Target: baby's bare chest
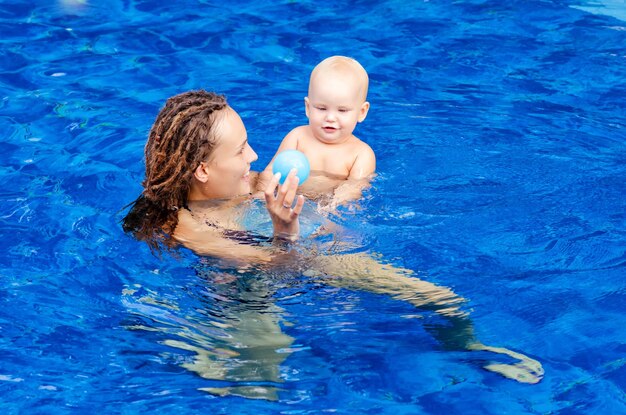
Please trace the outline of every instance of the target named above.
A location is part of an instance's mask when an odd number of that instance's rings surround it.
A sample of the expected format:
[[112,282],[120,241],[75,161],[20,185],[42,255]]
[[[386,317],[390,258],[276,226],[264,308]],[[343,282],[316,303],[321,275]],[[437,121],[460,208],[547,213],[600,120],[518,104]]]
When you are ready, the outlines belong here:
[[349,176],[351,168],[355,161],[357,153],[355,146],[347,144],[326,144],[317,142],[299,143],[298,149],[306,155],[310,164],[311,170],[316,171],[320,171],[334,175],[341,176],[344,180]]

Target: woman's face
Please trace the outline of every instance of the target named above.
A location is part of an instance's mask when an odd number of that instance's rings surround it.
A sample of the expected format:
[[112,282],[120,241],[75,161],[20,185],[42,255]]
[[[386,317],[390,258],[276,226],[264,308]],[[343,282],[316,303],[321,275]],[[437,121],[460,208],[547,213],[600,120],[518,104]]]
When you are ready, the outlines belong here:
[[206,180],[201,186],[205,198],[213,198],[217,199],[228,198],[251,193],[250,176],[250,164],[259,158],[248,143],[246,129],[239,115],[232,108],[228,107],[218,117],[214,126],[216,137],[216,146],[208,161],[204,163],[206,175]]

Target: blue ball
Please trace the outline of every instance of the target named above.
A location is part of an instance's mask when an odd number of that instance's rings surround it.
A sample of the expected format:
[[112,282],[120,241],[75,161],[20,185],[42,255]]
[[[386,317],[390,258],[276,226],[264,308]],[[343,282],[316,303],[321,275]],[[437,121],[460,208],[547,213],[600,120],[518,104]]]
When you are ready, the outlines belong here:
[[299,184],[304,183],[309,176],[310,170],[310,166],[307,158],[301,151],[295,150],[285,150],[278,154],[274,160],[273,165],[273,174],[281,173],[280,183],[283,184],[289,172],[293,168],[297,168],[297,175],[299,179]]

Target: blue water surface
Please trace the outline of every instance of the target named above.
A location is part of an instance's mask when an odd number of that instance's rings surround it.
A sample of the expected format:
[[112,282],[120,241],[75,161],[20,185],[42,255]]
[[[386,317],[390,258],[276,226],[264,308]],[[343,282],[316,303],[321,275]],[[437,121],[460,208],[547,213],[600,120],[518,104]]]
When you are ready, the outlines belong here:
[[[0,6],[0,351],[0,411],[4,414],[106,413],[319,414],[626,414],[626,144],[626,3],[616,0],[439,1],[235,2],[130,0],[92,1],[8,1]],[[252,146],[260,156],[255,168],[262,170],[289,129],[306,122],[303,105],[310,69],[322,59],[335,54],[353,56],[370,73],[370,115],[355,131],[377,153],[378,175],[358,208],[342,208],[335,217],[358,252],[377,253],[389,263],[414,270],[420,278],[451,289],[464,298],[480,341],[525,353],[543,363],[546,377],[536,385],[518,383],[482,369],[489,356],[445,349],[428,330],[438,317],[387,296],[326,286],[297,272],[240,273],[185,251],[159,257],[121,231],[123,208],[141,192],[143,146],[152,121],[168,96],[199,87],[224,93],[245,121]],[[216,393],[232,386],[243,387],[239,396]]]

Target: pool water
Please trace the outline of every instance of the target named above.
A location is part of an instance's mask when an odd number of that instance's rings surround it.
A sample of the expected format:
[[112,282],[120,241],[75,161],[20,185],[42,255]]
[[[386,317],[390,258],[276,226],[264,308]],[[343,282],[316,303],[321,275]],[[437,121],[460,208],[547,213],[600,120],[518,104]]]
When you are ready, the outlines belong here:
[[[626,414],[626,208],[626,4],[622,1],[363,1],[328,4],[310,1],[254,2],[158,1],[11,1],[0,7],[0,233],[0,412],[7,414],[37,413],[392,414]],[[380,254],[387,262],[414,270],[420,278],[451,289],[464,298],[478,337],[485,343],[522,352],[543,363],[546,375],[538,385],[521,384],[482,369],[490,355],[446,350],[429,332],[437,316],[382,295],[327,286],[296,272],[238,272],[187,252],[157,257],[144,245],[124,235],[119,224],[126,206],[139,194],[143,172],[142,153],[148,129],[166,98],[182,91],[201,88],[223,92],[243,118],[262,170],[289,129],[306,122],[303,105],[309,71],[320,60],[338,53],[359,59],[370,75],[370,114],[356,131],[376,152],[378,175],[358,208],[342,208],[335,217],[355,251]]]

